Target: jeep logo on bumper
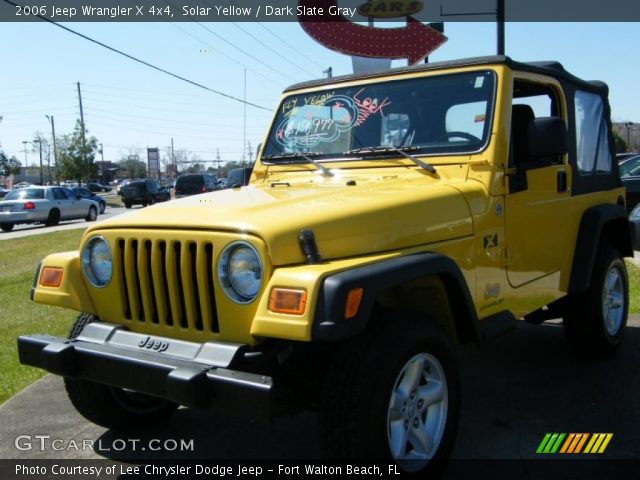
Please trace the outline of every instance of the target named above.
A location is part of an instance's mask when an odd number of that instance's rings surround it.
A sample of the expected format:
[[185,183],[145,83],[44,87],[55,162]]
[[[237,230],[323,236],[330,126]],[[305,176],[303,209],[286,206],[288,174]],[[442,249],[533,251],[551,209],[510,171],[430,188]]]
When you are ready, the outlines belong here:
[[169,347],[169,342],[165,341],[155,340],[150,337],[148,337],[138,343],[138,348],[144,348],[157,351],[158,352],[162,352],[166,351]]

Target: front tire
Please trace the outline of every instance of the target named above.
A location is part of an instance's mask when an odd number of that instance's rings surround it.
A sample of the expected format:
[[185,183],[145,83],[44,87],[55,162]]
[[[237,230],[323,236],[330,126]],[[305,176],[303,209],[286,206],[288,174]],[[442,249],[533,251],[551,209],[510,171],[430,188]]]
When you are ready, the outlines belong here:
[[11,232],[13,229],[14,228],[14,224],[12,223],[2,223],[4,224],[0,224],[0,229],[5,232]]
[[[83,417],[92,422],[103,427],[120,431],[128,431],[146,427],[163,420],[177,409],[178,405],[163,399],[119,388],[79,379],[64,378],[65,387],[70,400],[76,409]],[[84,313],[79,315],[69,334],[70,339],[76,338],[88,323],[98,320],[92,315]]]
[[460,383],[457,362],[450,342],[436,325],[421,317],[407,312],[393,312],[358,337],[345,343],[333,359],[325,381],[320,408],[320,426],[325,450],[329,457],[350,459],[375,458],[387,458],[395,462],[402,471],[408,473],[436,473],[450,455],[456,434],[460,408]]
[[592,274],[591,282],[588,291],[572,294],[563,320],[565,335],[571,346],[582,355],[589,358],[600,358],[613,354],[622,343],[624,331],[627,321],[629,302],[629,293],[627,269],[622,256],[619,251],[604,241],[599,247]]
[[97,209],[94,205],[89,208],[88,214],[85,218],[86,222],[91,222],[96,221],[98,214]]
[[132,205],[131,203],[127,202],[124,203],[126,209],[130,209]]
[[106,209],[106,203],[104,202],[100,202],[100,214],[104,214],[104,213]]

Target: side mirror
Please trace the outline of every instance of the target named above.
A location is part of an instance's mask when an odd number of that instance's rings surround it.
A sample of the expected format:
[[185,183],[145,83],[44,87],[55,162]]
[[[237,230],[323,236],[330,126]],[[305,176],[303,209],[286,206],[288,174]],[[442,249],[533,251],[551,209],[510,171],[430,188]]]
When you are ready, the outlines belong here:
[[557,157],[568,153],[568,134],[566,125],[563,119],[558,117],[540,117],[534,119],[528,124],[527,131],[527,141],[528,159],[535,160],[552,157]]

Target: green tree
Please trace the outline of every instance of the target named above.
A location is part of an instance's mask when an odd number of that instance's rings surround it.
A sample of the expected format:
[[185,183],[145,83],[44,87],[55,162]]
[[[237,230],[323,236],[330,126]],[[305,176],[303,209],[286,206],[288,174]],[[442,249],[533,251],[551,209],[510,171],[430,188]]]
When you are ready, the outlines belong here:
[[97,176],[97,167],[94,163],[95,158],[95,154],[98,149],[98,140],[94,136],[86,137],[86,128],[83,142],[82,123],[78,120],[72,134],[63,135],[57,139],[58,164],[55,175],[58,180],[70,179],[75,180],[79,183],[85,182]]
[[20,173],[21,163],[14,157],[8,157],[4,152],[0,151],[0,176],[6,177],[7,176]]
[[622,153],[627,151],[627,145],[625,140],[614,130],[613,133],[615,145],[615,152],[618,153]]
[[122,157],[119,162],[120,167],[125,179],[126,178],[132,179],[139,178],[146,178],[147,174],[147,170],[146,165],[140,158],[138,154],[133,154]]

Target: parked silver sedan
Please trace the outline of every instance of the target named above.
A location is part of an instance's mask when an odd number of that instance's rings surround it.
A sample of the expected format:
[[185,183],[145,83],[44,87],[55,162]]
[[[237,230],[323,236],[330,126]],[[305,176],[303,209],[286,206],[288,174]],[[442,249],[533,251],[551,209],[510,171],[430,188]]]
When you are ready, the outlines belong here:
[[95,221],[98,215],[99,207],[97,203],[91,200],[80,198],[67,188],[55,186],[42,187],[38,186],[33,186],[11,191],[0,202],[0,230],[7,232],[11,231],[16,224],[35,223],[42,223],[48,226],[57,225],[61,220],[84,219],[88,221]]

